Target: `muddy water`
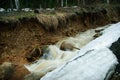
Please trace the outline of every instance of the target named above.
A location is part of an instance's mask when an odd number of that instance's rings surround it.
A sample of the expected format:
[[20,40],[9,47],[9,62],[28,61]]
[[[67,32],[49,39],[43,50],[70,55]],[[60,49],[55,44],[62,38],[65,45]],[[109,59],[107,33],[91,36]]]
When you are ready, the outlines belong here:
[[52,71],[53,70],[59,66],[63,64],[72,58],[77,55],[79,50],[78,49],[68,50],[65,51],[60,49],[61,44],[64,42],[68,42],[75,47],[79,48],[79,49],[81,48],[94,39],[93,35],[94,36],[96,33],[97,35],[96,30],[100,31],[98,30],[102,30],[108,26],[104,26],[106,27],[103,27],[95,29],[91,29],[85,32],[82,32],[78,34],[74,37],[69,37],[62,40],[61,40],[54,45],[50,45],[45,49],[44,54],[36,63],[30,64],[25,64],[25,67],[32,73],[36,73],[40,75],[38,76],[42,76],[48,72]]

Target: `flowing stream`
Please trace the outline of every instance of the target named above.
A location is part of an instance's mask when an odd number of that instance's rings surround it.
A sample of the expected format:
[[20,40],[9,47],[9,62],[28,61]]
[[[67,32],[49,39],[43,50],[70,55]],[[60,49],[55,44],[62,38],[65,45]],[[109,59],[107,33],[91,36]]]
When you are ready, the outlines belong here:
[[[42,76],[51,71],[55,69],[68,61],[72,58],[76,56],[77,55],[79,50],[78,49],[74,49],[70,50],[69,49],[65,51],[60,49],[60,47],[63,42],[67,42],[71,44],[73,46],[80,49],[94,39],[94,37],[93,36],[99,33],[104,29],[110,25],[108,25],[106,26],[94,29],[91,29],[84,32],[81,32],[74,37],[69,37],[62,40],[61,40],[54,45],[50,45],[45,49],[44,54],[36,63],[30,64],[26,64],[25,67],[32,73],[36,73],[40,75],[38,76]],[[97,31],[99,32],[96,32]]]

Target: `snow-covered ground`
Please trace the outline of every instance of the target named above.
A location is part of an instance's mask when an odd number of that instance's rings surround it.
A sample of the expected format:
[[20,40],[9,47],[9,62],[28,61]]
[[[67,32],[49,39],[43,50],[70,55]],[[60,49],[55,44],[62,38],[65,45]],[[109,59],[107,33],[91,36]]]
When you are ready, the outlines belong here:
[[114,72],[115,67],[118,63],[118,62],[115,56],[109,49],[109,48],[113,42],[117,41],[120,36],[120,23],[118,23],[113,25],[112,25],[108,28],[103,31],[103,35],[92,41],[84,47],[82,48],[81,49],[75,57],[69,61],[65,63],[65,64],[51,72],[50,72],[47,74],[41,79],[39,80],[75,80],[73,79],[78,80],[108,80],[108,78],[112,72]]
[[73,79],[78,80],[107,80],[107,79],[112,72],[114,72],[115,67],[117,63],[116,57],[113,54],[109,49],[105,48],[101,49],[91,50],[89,53],[89,51],[86,53],[85,54],[87,55],[81,56],[80,57],[75,59],[72,61],[66,63],[66,64],[59,68],[51,72],[44,76],[41,80],[75,80]]
[[[25,66],[31,73],[35,73],[39,74],[39,76],[46,74],[41,80],[74,80],[72,79],[79,80],[107,80],[108,76],[113,72],[116,65],[118,63],[116,58],[112,52],[108,49],[112,43],[116,41],[120,36],[120,23],[116,23],[118,24],[108,25],[106,26],[101,28],[97,28],[97,30],[100,30],[106,28],[108,28],[103,31],[102,30],[103,35],[93,40],[93,36],[95,35],[95,29],[92,29],[82,33],[78,34],[77,36],[68,38],[60,41],[55,45],[50,45],[48,48],[49,51],[47,53],[43,53],[46,54],[41,58],[37,61],[39,62],[29,65],[25,65]],[[63,51],[59,49],[60,46],[63,41],[68,41],[76,47],[81,49],[79,50],[74,49],[73,51]],[[108,27],[109,26],[111,27]],[[46,57],[48,58],[45,58]],[[51,71],[53,72],[50,72]]]

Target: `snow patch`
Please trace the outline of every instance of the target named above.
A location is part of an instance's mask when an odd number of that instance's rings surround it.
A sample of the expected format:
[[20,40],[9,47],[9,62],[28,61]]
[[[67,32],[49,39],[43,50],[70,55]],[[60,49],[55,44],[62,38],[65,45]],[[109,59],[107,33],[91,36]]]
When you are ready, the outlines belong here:
[[69,61],[63,66],[55,70],[50,73],[49,73],[44,77],[40,80],[75,80],[73,79],[78,80],[104,80],[106,77],[107,79],[107,77],[109,70],[113,72],[115,67],[117,63],[117,59],[116,58],[111,51],[107,48],[105,48],[101,49],[92,50],[89,52],[84,54],[87,54],[83,56],[78,58],[79,59],[75,59],[69,62]]
[[73,58],[60,67],[51,72],[47,74],[42,78],[39,80],[75,80],[73,79],[78,80],[108,80],[109,77],[112,72],[114,72],[115,67],[118,63],[118,62],[114,54],[108,49],[112,44],[113,42],[117,41],[120,36],[120,23],[119,23],[112,25],[103,31],[103,35],[97,38],[89,43],[78,52],[78,55],[77,55]]

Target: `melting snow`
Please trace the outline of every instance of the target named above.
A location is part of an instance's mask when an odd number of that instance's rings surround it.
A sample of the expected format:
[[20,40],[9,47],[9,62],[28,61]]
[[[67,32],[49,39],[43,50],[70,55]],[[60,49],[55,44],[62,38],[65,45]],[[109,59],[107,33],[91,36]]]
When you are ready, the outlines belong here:
[[75,80],[73,79],[78,80],[108,80],[109,75],[113,72],[114,72],[115,67],[118,63],[116,58],[114,54],[108,49],[111,45],[113,42],[117,41],[120,36],[120,23],[118,23],[113,25],[112,25],[108,28],[103,31],[103,35],[92,41],[84,47],[79,50],[79,54],[69,61],[65,63],[65,64],[51,72],[48,73],[42,78],[39,80]]

